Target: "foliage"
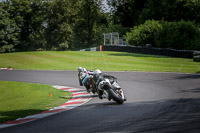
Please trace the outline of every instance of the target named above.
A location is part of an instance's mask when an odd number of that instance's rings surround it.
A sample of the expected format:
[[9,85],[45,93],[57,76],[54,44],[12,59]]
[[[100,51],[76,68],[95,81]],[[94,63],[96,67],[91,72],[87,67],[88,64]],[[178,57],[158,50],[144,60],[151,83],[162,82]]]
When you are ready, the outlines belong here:
[[164,21],[166,22],[159,23],[159,21],[153,21],[147,20],[145,23],[138,26],[135,26],[131,31],[126,34],[125,38],[127,39],[127,43],[131,45],[138,45],[143,46],[146,44],[151,44],[155,47],[168,48],[178,49],[189,50],[200,50],[200,31],[198,27],[192,22],[181,21],[179,22],[170,22]]
[[142,11],[144,7],[145,3],[147,3],[147,0],[107,0],[109,5],[112,7],[113,7],[112,13],[113,15],[113,23],[116,24],[120,24],[124,27],[133,27],[133,26],[138,24],[138,21],[139,15]]
[[77,49],[95,46],[100,43],[99,40],[99,38],[97,36],[99,33],[97,29],[98,29],[100,25],[103,25],[107,23],[106,16],[101,13],[100,7],[99,3],[101,3],[101,0],[93,1],[95,0],[84,0],[86,1],[81,1],[81,5],[82,5],[78,13],[79,14],[78,17],[77,22],[76,22],[73,30],[74,32],[74,38],[73,45],[75,49]]
[[13,19],[10,19],[9,16],[10,14],[5,10],[7,10],[7,6],[9,5],[1,3],[0,4],[0,19],[1,17],[0,22],[0,53],[5,52],[11,52],[15,50],[14,47],[19,43],[18,39],[19,35],[18,31],[18,27]]
[[154,44],[154,42],[155,34],[162,28],[161,24],[157,21],[151,20],[147,20],[144,24],[137,26],[136,26],[132,29],[131,30],[131,31],[127,33],[125,37],[127,41],[127,44],[132,45],[137,45],[144,46],[146,44]]
[[46,18],[45,25],[46,23],[45,34],[45,35],[47,43],[47,49],[50,49],[54,47],[59,47],[60,44],[66,43],[68,44],[72,42],[73,27],[76,21],[78,10],[76,10],[80,8],[80,3],[79,1],[69,0],[55,0],[51,3],[46,3],[48,4],[46,12],[48,12]]
[[18,32],[19,36],[17,40],[18,40],[19,44],[15,47],[18,51],[35,50],[37,47],[41,47],[42,43],[43,45],[44,40],[42,40],[42,25],[43,21],[42,2],[39,0],[35,0],[31,1],[27,0],[8,0],[5,2],[1,2],[4,3],[6,6],[7,4],[7,11],[5,11],[9,14],[9,18],[13,20],[16,24],[18,28]]
[[63,51],[67,50],[69,46],[67,42],[65,42],[60,44],[59,45],[58,50]]
[[195,23],[199,23],[200,21],[200,1],[198,0],[161,0],[163,1],[157,0],[107,0],[112,8],[113,20],[115,24],[122,24],[123,27],[130,27],[130,28],[137,25],[142,24],[147,20],[150,19],[158,20],[173,21],[179,21],[183,19],[183,20],[190,21],[195,21]]
[[[141,27],[138,25],[146,23],[144,22],[149,19],[157,21],[178,22],[182,20],[193,22],[193,25],[200,25],[200,0],[121,0],[107,0],[108,3],[111,9],[110,13],[103,11],[103,0],[0,0],[0,52],[27,51],[33,51],[41,49],[46,50],[69,50],[67,49],[76,50],[82,48],[97,46],[103,43],[103,33],[110,32],[118,32],[122,36],[129,32],[131,27]],[[143,38],[142,42],[137,41],[136,45],[147,43],[152,43],[152,34],[148,33],[142,33],[140,37],[139,31],[137,37],[138,38]],[[191,47],[186,47],[192,49],[199,49],[199,40],[195,39],[192,43]],[[161,47],[165,47],[167,45],[159,42],[159,37],[154,44]],[[152,24],[153,27],[147,30],[156,28],[156,25]],[[159,31],[160,37],[164,34]],[[178,35],[180,33],[174,32]],[[148,36],[143,36],[148,34]]]
[[200,50],[200,31],[198,27],[192,22],[188,22],[181,20],[183,21],[177,22],[164,22],[162,25],[162,29],[158,31],[154,39],[154,44],[155,42],[156,47],[167,48],[179,49],[188,50]]
[[145,20],[150,19],[158,20],[173,21],[179,21],[183,20],[188,21],[194,21],[197,23],[199,23],[200,17],[200,9],[199,11],[200,5],[200,1],[196,0],[161,0],[163,1],[157,0],[148,0],[148,3],[146,3],[144,8],[142,10],[141,14],[139,15],[139,19],[140,23],[144,23]]
[[129,28],[125,27],[124,27],[120,24],[109,24],[104,31],[105,32],[107,33],[112,32],[118,32],[120,36],[122,36],[126,34],[129,30]]

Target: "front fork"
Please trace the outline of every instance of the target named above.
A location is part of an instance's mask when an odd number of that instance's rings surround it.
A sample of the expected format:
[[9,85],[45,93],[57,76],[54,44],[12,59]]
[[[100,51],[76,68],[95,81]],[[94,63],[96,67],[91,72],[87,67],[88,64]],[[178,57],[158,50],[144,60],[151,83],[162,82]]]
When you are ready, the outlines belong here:
[[126,100],[124,93],[122,89],[117,90],[118,92],[116,93],[120,94],[123,100]]

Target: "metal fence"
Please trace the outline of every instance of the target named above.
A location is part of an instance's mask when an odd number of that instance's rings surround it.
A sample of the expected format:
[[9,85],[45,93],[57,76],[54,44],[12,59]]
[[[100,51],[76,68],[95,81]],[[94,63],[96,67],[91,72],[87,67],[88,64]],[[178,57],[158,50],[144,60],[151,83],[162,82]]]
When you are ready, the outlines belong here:
[[139,53],[143,54],[160,55],[174,57],[187,58],[191,58],[192,60],[193,56],[194,51],[190,50],[180,50],[165,48],[157,48],[149,47],[133,46],[105,46],[104,44],[103,49],[103,51],[113,51],[124,52]]
[[200,62],[200,51],[194,51],[193,56],[194,54],[193,61],[196,62]]

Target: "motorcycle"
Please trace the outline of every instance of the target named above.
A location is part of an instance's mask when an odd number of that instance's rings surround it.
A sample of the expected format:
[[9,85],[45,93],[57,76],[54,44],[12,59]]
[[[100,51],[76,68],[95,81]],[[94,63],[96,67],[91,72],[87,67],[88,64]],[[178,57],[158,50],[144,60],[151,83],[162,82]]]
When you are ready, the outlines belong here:
[[102,96],[103,98],[107,98],[110,102],[111,99],[115,101],[119,104],[123,104],[124,101],[126,101],[126,98],[122,89],[117,82],[117,79],[113,77],[108,77],[110,78],[105,78],[101,81],[99,82],[98,87],[99,89],[100,87],[102,92],[103,90],[103,94]]
[[[92,94],[99,93],[97,94],[101,93],[102,95],[101,100],[102,98],[106,98],[110,101],[112,99],[118,103],[121,104],[123,104],[124,100],[125,102],[126,100],[124,93],[122,89],[117,82],[117,78],[116,78],[113,76],[104,76],[99,79],[93,77],[95,76],[93,72],[94,71],[87,71],[90,72],[89,75],[86,76],[85,73],[86,72],[81,72],[78,74],[79,80],[80,85],[83,85],[81,79],[84,79],[85,80],[84,87],[85,86],[87,91],[90,92],[94,93]],[[87,77],[86,80],[83,78],[86,77]]]

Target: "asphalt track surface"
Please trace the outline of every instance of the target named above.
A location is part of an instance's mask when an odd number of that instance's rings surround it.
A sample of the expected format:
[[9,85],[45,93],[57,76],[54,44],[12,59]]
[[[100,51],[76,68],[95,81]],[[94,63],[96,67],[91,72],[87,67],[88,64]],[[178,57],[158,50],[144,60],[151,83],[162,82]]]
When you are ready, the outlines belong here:
[[[144,132],[161,133],[167,132],[196,133],[200,133],[200,75],[198,74],[159,73],[141,72],[107,72],[107,74],[112,74],[118,78],[118,82],[123,88],[128,100],[123,105],[119,105],[112,101],[105,100],[101,100],[95,97],[86,104],[77,108],[51,116],[16,126],[0,129],[0,133],[62,133],[83,132],[87,133],[98,132],[135,132],[140,133]],[[73,71],[56,71],[12,70],[0,70],[0,80],[5,81],[15,81],[37,83],[56,85],[63,85],[75,87],[80,87],[77,78],[77,72]]]

